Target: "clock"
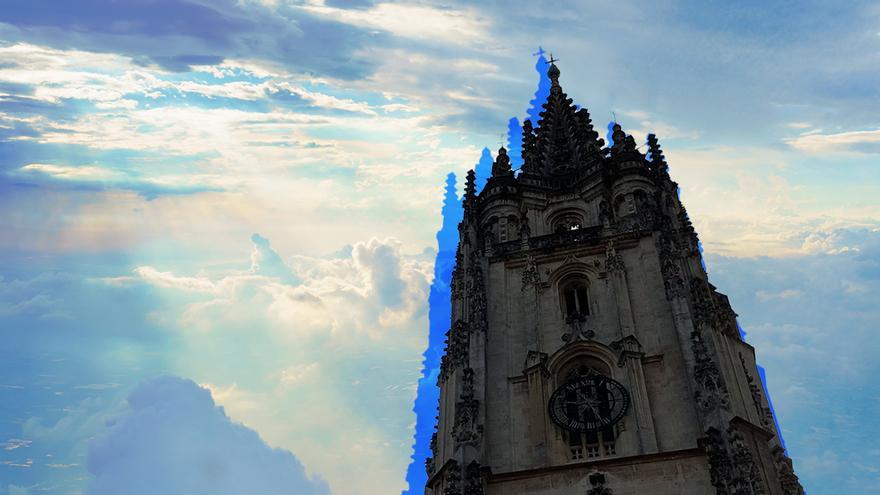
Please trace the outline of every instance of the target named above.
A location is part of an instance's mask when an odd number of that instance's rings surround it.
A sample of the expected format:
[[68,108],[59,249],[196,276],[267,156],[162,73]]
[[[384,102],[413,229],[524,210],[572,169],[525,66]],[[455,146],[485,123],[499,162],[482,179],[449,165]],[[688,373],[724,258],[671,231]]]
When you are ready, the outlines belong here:
[[586,433],[599,431],[615,424],[626,414],[630,401],[630,397],[623,385],[612,379],[589,370],[586,374],[576,374],[556,390],[551,396],[548,407],[551,418],[556,424],[568,431]]

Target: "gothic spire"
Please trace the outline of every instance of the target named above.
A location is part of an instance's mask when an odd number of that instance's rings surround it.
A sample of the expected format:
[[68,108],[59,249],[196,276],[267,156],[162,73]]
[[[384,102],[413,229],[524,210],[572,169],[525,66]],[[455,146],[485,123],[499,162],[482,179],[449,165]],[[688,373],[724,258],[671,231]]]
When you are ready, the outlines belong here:
[[594,130],[587,110],[577,108],[563,90],[559,82],[560,71],[552,58],[547,73],[551,83],[550,92],[543,106],[533,144],[529,129],[524,126],[523,143],[523,157],[526,162],[524,169],[528,172],[550,174],[561,174],[570,172],[598,157],[598,152],[603,144]]

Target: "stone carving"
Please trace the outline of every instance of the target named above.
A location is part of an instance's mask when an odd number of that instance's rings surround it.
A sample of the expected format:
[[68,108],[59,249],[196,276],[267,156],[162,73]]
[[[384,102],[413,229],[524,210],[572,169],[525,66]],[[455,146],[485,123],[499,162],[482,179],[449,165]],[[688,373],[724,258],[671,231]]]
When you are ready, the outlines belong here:
[[661,272],[663,277],[667,298],[671,300],[684,295],[684,282],[678,260],[680,259],[678,246],[673,236],[667,228],[660,234],[658,245]]
[[468,269],[468,282],[466,285],[466,293],[469,303],[470,314],[469,315],[469,320],[474,331],[478,333],[483,333],[487,327],[487,317],[486,312],[487,308],[485,288],[483,281],[483,273],[479,263],[475,262],[470,265]]
[[480,463],[476,461],[472,461],[468,465],[465,471],[464,495],[483,495],[484,491],[483,488],[482,477],[480,471]]
[[591,487],[586,493],[586,495],[613,495],[613,491],[609,488],[605,486],[606,481],[604,473],[599,472],[595,472],[589,475],[589,480]]
[[479,401],[474,398],[474,371],[470,368],[464,368],[462,375],[462,386],[460,396],[460,400],[456,403],[455,416],[455,420],[452,431],[453,438],[459,443],[471,443],[475,442],[479,439],[482,432],[482,426],[478,424]]
[[461,495],[461,470],[457,461],[453,459],[448,466],[445,479],[444,495]]
[[531,174],[559,175],[571,173],[601,159],[601,147],[605,144],[593,127],[588,111],[584,109],[577,109],[561,88],[558,79],[560,73],[555,64],[551,64],[547,74],[551,81],[550,92],[540,114],[537,130],[533,130],[531,122],[525,121],[523,128],[523,146],[524,172]]
[[701,410],[707,411],[715,407],[729,407],[729,398],[727,390],[723,382],[720,371],[707,349],[700,333],[696,330],[692,335],[692,349],[695,361],[694,376],[697,386],[694,393],[696,401]]
[[623,272],[625,269],[624,261],[621,255],[616,252],[613,239],[606,244],[606,261],[605,263],[606,271],[611,272]]
[[804,495],[804,490],[800,483],[798,478],[794,472],[791,459],[786,455],[785,451],[782,447],[777,445],[772,452],[778,480],[785,495]]
[[521,290],[524,291],[530,287],[534,287],[535,291],[539,293],[542,292],[542,284],[541,277],[533,256],[527,256],[526,265],[523,270],[522,277],[522,286]]
[[629,335],[619,340],[615,341],[610,344],[610,347],[618,353],[618,365],[622,365],[627,357],[641,358],[644,354],[641,344],[634,335]]
[[482,433],[482,425],[478,424],[477,419],[479,408],[479,401],[473,398],[462,400],[456,403],[455,414],[455,421],[452,430],[452,436],[458,444],[471,444],[475,443],[479,440]]
[[700,330],[711,328],[722,333],[732,335],[738,335],[739,331],[736,322],[736,314],[730,306],[727,296],[717,292],[711,284],[699,277],[694,277],[691,281],[690,287],[691,297],[692,313],[695,327]]
[[460,396],[462,400],[468,400],[474,398],[474,373],[473,369],[468,367],[463,369],[462,378],[462,388]]
[[516,240],[495,244],[493,247],[493,255],[504,257],[525,250],[537,251],[550,249],[563,246],[580,245],[586,246],[599,245],[601,241],[602,226],[592,226],[568,231],[552,233],[547,235],[530,237],[525,243],[521,240]]
[[714,428],[709,428],[706,434],[704,445],[710,469],[710,479],[712,484],[716,489],[716,495],[730,495],[727,486],[730,481],[732,465],[721,432]]
[[450,288],[451,299],[454,301],[461,300],[464,295],[464,281],[462,275],[463,257],[461,247],[459,247],[456,252],[456,262],[451,275]]
[[582,340],[586,341],[591,340],[595,335],[595,331],[585,328],[585,324],[587,319],[585,315],[578,313],[574,313],[567,316],[565,320],[566,323],[569,327],[569,332],[564,333],[561,338],[565,342],[570,342],[573,340]]
[[453,325],[447,333],[446,346],[446,351],[441,360],[440,373],[438,378],[445,381],[452,373],[456,369],[465,365],[468,361],[469,349],[469,342],[471,330],[470,325],[466,322],[458,320]]
[[689,255],[698,255],[700,254],[698,238],[684,206],[679,204],[679,210],[677,215],[679,223],[679,230],[681,234],[681,238],[685,241],[685,249]]
[[759,469],[750,450],[746,446],[742,434],[732,426],[728,430],[728,440],[730,447],[733,474],[729,486],[733,495],[761,495],[765,492]]
[[755,382],[753,377],[749,371],[745,360],[741,352],[739,355],[743,371],[747,379],[749,389],[752,397],[753,403],[761,423],[764,427],[768,427],[773,421],[772,412],[769,407],[765,407],[763,404],[762,396],[760,388]]

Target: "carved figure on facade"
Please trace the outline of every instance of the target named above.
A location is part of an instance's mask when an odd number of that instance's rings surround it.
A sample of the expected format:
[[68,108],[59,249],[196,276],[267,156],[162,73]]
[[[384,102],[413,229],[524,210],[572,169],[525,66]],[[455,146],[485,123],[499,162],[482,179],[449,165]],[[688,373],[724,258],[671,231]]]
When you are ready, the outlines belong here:
[[763,495],[765,492],[759,469],[751,452],[745,444],[742,434],[732,426],[728,430],[728,442],[730,446],[732,465],[732,471],[733,475],[729,485],[733,495]]
[[625,266],[623,258],[616,250],[613,239],[606,243],[606,255],[605,268],[607,272],[621,272],[625,271]]
[[717,495],[733,495],[728,491],[727,487],[731,479],[732,463],[726,447],[724,438],[720,431],[714,428],[708,428],[703,446],[707,456],[711,483],[715,487]]
[[609,488],[605,486],[606,481],[605,474],[600,472],[594,472],[589,475],[589,480],[591,487],[586,491],[586,495],[613,495],[613,491]]
[[660,266],[667,298],[671,300],[684,295],[684,282],[679,264],[680,252],[676,241],[673,234],[667,229],[660,232],[658,243],[658,250]]
[[692,314],[695,327],[700,330],[711,328],[724,334],[737,335],[739,331],[736,321],[736,314],[730,306],[729,299],[725,295],[718,293],[715,287],[700,277],[695,277],[691,280],[690,289],[691,294]]
[[772,451],[775,466],[778,480],[785,495],[804,495],[804,490],[799,481],[799,479],[794,472],[791,459],[787,456],[783,447],[776,445]]
[[458,444],[475,443],[480,439],[482,432],[482,425],[478,424],[479,401],[472,397],[467,399],[463,399],[457,402],[455,408],[455,420],[452,430],[452,436]]
[[469,318],[473,331],[481,335],[487,329],[487,307],[485,287],[483,280],[483,274],[481,266],[478,262],[470,264],[468,271],[468,283],[466,286],[466,293],[469,304]]
[[704,412],[717,407],[727,408],[729,404],[729,397],[728,392],[723,382],[719,368],[707,349],[700,332],[696,331],[692,335],[692,349],[695,361],[694,372],[694,378],[698,387],[694,393],[697,404]]
[[469,367],[463,369],[461,385],[460,400],[456,403],[455,420],[452,431],[453,438],[459,443],[471,443],[475,442],[479,439],[482,432],[482,426],[478,424],[479,401],[474,398],[474,370]]
[[526,265],[523,270],[522,277],[522,285],[521,290],[524,291],[531,287],[533,287],[537,293],[542,292],[542,283],[540,274],[533,256],[527,256],[526,261]]

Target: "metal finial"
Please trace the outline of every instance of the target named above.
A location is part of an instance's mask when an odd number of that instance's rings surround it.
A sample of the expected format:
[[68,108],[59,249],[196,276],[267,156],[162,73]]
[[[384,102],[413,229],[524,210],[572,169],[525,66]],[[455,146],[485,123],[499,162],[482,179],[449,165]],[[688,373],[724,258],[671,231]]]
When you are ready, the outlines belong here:
[[548,61],[549,64],[552,64],[560,60],[555,58],[554,58],[552,53],[550,53],[550,58]]

